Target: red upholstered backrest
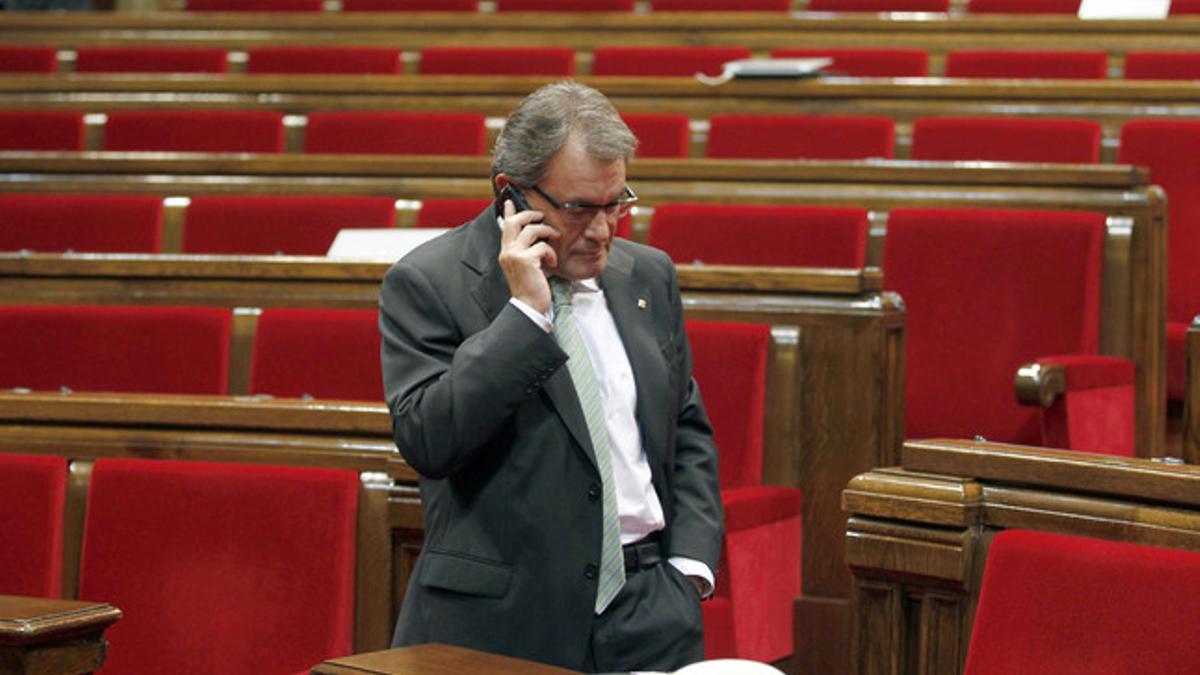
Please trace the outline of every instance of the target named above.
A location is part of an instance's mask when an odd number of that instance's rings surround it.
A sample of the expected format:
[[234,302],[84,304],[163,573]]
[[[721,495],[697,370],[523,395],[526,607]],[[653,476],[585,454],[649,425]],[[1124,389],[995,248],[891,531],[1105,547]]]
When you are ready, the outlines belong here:
[[725,489],[762,484],[762,452],[767,358],[770,342],[770,326],[766,324],[735,323],[687,320],[686,329],[693,356],[693,375],[699,385],[714,432],[714,438],[720,454],[720,486]]
[[668,11],[791,11],[792,0],[651,0],[651,10],[657,12]]
[[264,308],[259,318],[254,343],[250,388],[252,394],[268,394],[280,397],[310,396],[316,398],[383,401],[383,387],[380,366],[380,337],[377,312],[372,310],[333,310]]
[[865,263],[867,228],[866,208],[781,205],[696,204],[660,204],[652,214],[647,244],[665,250],[679,265],[698,261],[709,264],[743,264],[752,265],[862,268]]
[[0,252],[26,249],[42,252],[61,252],[69,250],[85,252],[156,253],[160,251],[163,204],[161,197],[150,195],[110,195],[38,193],[0,193]]
[[965,670],[966,675],[1029,673],[1070,673],[1162,675],[1200,671],[1200,646],[1194,638],[1200,628],[1200,583],[1200,554],[1195,552],[1034,531],[1008,530],[995,535],[989,550]]
[[329,658],[351,654],[353,632],[355,548],[358,475],[344,470],[160,460],[99,459],[94,466],[88,499],[80,575],[80,599],[119,606],[125,616],[105,634],[110,646],[104,673],[160,673],[166,664],[185,665],[188,671],[214,674],[281,673],[297,672]]
[[807,8],[810,11],[879,12],[948,12],[949,0],[809,0]]
[[57,71],[57,51],[54,47],[38,45],[0,45],[0,72],[27,73],[41,73],[52,74]]
[[1169,16],[1195,14],[1200,14],[1200,0],[1172,0],[1169,10]]
[[281,153],[284,145],[283,113],[269,110],[163,110],[118,110],[109,112],[105,130],[104,150],[113,151],[237,152]]
[[634,8],[634,0],[496,0],[496,11],[539,12],[632,12]]
[[958,50],[948,52],[946,56],[945,75],[949,77],[992,78],[1104,79],[1107,75],[1107,53],[1103,51],[1029,51]]
[[422,74],[455,75],[526,75],[573,76],[575,68],[575,51],[567,47],[532,47],[510,46],[486,47],[448,47],[429,47],[422,49],[419,69]]
[[478,10],[478,0],[342,0],[342,12],[367,11],[437,11],[474,12]]
[[218,11],[222,12],[231,11],[295,11],[318,12],[323,11],[323,0],[187,0],[186,9],[190,11]]
[[732,114],[711,116],[706,155],[711,158],[842,159],[889,158],[893,157],[894,123],[890,118],[863,116],[757,115]]
[[1169,52],[1165,51],[1144,51],[1142,52],[1126,52],[1124,62],[1124,78],[1132,80],[1200,80],[1200,51]]
[[1077,14],[1082,0],[969,0],[967,7],[969,13],[1015,13]]
[[991,441],[1039,444],[1040,437],[1037,411],[1017,405],[1012,384],[1018,366],[1041,356],[1097,353],[1098,344],[1101,255],[1105,229],[1105,215],[1088,212],[912,208],[896,208],[890,212],[883,252],[884,288],[901,294],[906,308],[906,360],[905,364],[907,437],[914,438],[941,436],[967,439],[979,434]]
[[61,594],[62,558],[65,492],[67,464],[62,457],[0,454],[0,492],[3,496],[4,517],[0,519],[0,595],[14,595],[58,598]]
[[974,160],[1020,162],[1094,163],[1099,162],[1102,131],[1100,123],[1092,120],[997,117],[931,117],[916,120],[913,125],[910,158],[920,160]]
[[16,150],[47,151],[80,151],[85,149],[85,134],[84,115],[81,111],[61,110],[0,110],[0,151]]
[[592,74],[598,76],[646,76],[667,77],[676,76],[693,77],[698,71],[714,76],[721,73],[723,64],[729,61],[751,58],[750,49],[743,47],[708,46],[607,46],[596,48],[593,53]]
[[310,113],[305,134],[305,153],[452,155],[483,155],[486,151],[486,129],[484,115],[471,113],[435,112],[324,111]]
[[423,200],[421,206],[416,216],[415,227],[436,227],[441,228],[456,227],[473,219],[492,204],[493,200],[482,197],[482,199],[433,199]]
[[147,73],[224,73],[228,71],[227,51],[223,48],[193,47],[141,47],[119,46],[80,46],[76,51],[75,72],[82,73],[142,72]]
[[622,118],[638,140],[637,157],[672,158],[685,158],[689,156],[690,138],[690,119],[685,114],[671,113],[634,113],[622,115]]
[[231,311],[221,308],[138,306],[0,305],[0,388],[25,387],[36,390],[56,390],[63,386],[78,391],[104,391],[225,395],[226,391]]
[[1118,162],[1149,167],[1151,182],[1163,187],[1167,194],[1169,233],[1167,252],[1168,285],[1167,316],[1169,321],[1188,323],[1200,312],[1200,262],[1197,255],[1200,250],[1200,164],[1195,160],[1200,154],[1200,120],[1132,120],[1121,127]]
[[801,58],[830,57],[834,62],[822,70],[823,74],[859,77],[922,77],[928,75],[928,54],[922,49],[865,49],[817,48],[793,49],[777,49],[771,53],[772,58]]
[[345,228],[388,228],[394,226],[394,200],[385,197],[351,196],[244,196],[200,195],[192,198],[185,214],[182,250],[187,253],[289,255],[325,255],[339,230]]
[[279,45],[255,47],[247,50],[246,73],[251,74],[279,74],[300,73],[323,74],[399,74],[401,70],[401,50],[397,48],[380,47],[324,46],[300,46]]

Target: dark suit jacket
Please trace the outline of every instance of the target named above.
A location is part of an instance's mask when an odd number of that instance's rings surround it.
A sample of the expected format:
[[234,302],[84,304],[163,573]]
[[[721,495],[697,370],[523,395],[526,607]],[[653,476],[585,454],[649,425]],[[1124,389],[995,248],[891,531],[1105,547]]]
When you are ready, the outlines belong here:
[[[491,208],[472,221],[412,251],[388,271],[381,292],[382,365],[387,401],[392,415],[395,441],[406,461],[420,473],[426,539],[404,600],[393,645],[444,642],[581,669],[590,633],[597,584],[592,566],[600,559],[601,519],[600,481],[586,425],[562,352],[554,340],[509,302],[510,292],[497,260],[501,235]],[[614,243],[600,282],[629,357],[636,380],[638,425],[667,524],[663,534],[667,555],[690,557],[717,568],[722,534],[722,517],[717,484],[717,455],[707,417],[693,378],[674,266],[664,253],[619,238]]]

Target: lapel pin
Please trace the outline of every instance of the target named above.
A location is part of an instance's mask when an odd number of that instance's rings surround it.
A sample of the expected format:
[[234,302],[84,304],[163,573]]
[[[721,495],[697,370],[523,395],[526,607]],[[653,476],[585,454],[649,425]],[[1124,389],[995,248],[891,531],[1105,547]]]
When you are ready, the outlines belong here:
[[646,309],[647,305],[647,301],[644,299],[640,298],[637,300],[637,304],[638,308],[643,310]]

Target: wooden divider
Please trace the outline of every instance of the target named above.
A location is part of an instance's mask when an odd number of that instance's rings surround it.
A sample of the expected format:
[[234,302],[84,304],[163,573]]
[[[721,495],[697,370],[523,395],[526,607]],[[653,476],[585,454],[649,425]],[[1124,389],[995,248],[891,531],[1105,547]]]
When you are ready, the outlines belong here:
[[1189,327],[1187,335],[1187,386],[1183,424],[1183,443],[1182,458],[1190,464],[1200,464],[1200,316],[1196,316]]
[[1013,528],[1062,533],[1200,551],[1200,467],[980,442],[931,440],[905,442],[902,466],[875,470],[853,478],[843,494],[843,504],[850,517],[846,538],[846,560],[855,578],[852,598],[854,657],[858,674],[956,674],[962,671],[988,548],[996,531]]

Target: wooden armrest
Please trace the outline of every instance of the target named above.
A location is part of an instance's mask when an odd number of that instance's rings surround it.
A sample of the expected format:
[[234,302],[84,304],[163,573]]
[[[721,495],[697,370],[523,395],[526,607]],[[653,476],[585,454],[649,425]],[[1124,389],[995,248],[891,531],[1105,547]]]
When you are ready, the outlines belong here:
[[1022,405],[1037,406],[1048,408],[1053,405],[1057,397],[1066,391],[1066,383],[1065,368],[1062,364],[1033,362],[1020,365],[1015,376],[1014,386],[1017,399]]

